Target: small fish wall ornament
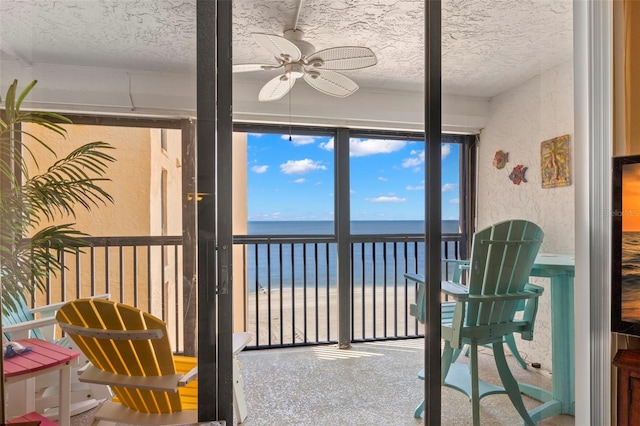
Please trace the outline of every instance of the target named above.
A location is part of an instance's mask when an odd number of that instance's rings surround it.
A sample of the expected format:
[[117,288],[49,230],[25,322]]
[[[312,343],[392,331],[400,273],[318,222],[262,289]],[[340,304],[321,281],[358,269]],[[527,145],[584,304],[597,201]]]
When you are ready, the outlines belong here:
[[509,179],[516,185],[520,185],[521,181],[522,182],[528,183],[525,177],[526,170],[527,172],[528,167],[524,167],[523,165],[518,165],[514,167],[509,176]]
[[503,169],[508,161],[508,154],[501,150],[497,151],[496,152],[493,161],[493,166],[498,169]]

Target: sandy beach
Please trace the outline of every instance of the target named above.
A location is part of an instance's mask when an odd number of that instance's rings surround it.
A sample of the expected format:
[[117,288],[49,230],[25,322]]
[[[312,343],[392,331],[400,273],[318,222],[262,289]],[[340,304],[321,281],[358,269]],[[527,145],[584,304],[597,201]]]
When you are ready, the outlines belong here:
[[[251,293],[248,298],[248,331],[254,334],[252,345],[285,344],[308,342],[321,342],[337,339],[337,325],[338,305],[336,288],[323,289],[307,289],[306,294],[303,288],[281,290],[272,289],[268,292]],[[353,338],[357,339],[411,334],[415,335],[422,330],[422,325],[417,323],[414,318],[408,315],[409,304],[414,303],[415,296],[413,288],[398,287],[396,291],[393,287],[374,289],[370,287],[353,289]]]

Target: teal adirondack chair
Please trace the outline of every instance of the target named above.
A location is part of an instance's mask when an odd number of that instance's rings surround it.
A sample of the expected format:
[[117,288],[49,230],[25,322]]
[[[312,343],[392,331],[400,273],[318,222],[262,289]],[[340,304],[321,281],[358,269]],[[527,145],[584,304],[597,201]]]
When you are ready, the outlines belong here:
[[[472,400],[473,426],[480,425],[480,399],[486,396],[499,393],[506,393],[526,425],[535,425],[523,403],[518,384],[510,371],[505,356],[503,345],[504,336],[519,332],[524,340],[532,340],[538,300],[542,292],[541,288],[528,283],[529,275],[543,239],[544,233],[536,224],[522,220],[512,220],[498,223],[475,233],[473,243],[467,287],[447,280],[441,283],[441,291],[453,299],[453,311],[442,309],[441,334],[445,344],[441,359],[443,384],[466,394]],[[484,382],[478,378],[478,345],[491,344],[502,387]],[[404,277],[419,284],[417,304],[411,307],[411,313],[424,323],[426,283],[423,275],[408,273]],[[456,355],[465,343],[470,346],[470,365],[453,362]],[[521,318],[514,317],[522,301],[525,305]],[[414,412],[414,417],[420,417],[424,408],[424,401]],[[419,377],[424,380],[424,371],[420,371]]]
[[[31,309],[24,297],[16,297],[11,294],[3,294],[2,298],[9,297],[13,300],[13,309],[2,309],[3,340],[17,340],[29,338],[37,338],[56,343],[62,346],[77,349],[69,337],[56,335],[57,321],[54,314],[67,302],[51,304]],[[100,400],[111,397],[111,393],[107,386],[87,385],[78,381],[77,374],[74,370],[71,375],[71,414],[75,415],[89,410],[97,406]],[[56,373],[38,377],[35,386],[35,403],[37,411],[53,419],[57,418],[58,406],[58,375]],[[108,299],[110,294],[103,294],[92,297],[100,299]],[[83,366],[86,361],[81,361],[75,369]]]
[[[446,259],[442,260],[446,267],[451,264],[453,268],[450,281],[457,283],[462,283],[462,272],[469,269],[469,260]],[[527,369],[527,364],[519,352],[515,339],[514,334],[504,335],[503,340],[518,363],[523,369]],[[455,302],[446,302],[441,305],[443,315],[452,315],[455,308]],[[530,284],[529,290],[543,292],[543,287]],[[521,300],[516,311],[523,311],[525,307],[525,301]],[[461,351],[455,351],[453,360],[454,362]],[[490,348],[492,345],[485,345]],[[465,354],[468,356],[468,349]]]

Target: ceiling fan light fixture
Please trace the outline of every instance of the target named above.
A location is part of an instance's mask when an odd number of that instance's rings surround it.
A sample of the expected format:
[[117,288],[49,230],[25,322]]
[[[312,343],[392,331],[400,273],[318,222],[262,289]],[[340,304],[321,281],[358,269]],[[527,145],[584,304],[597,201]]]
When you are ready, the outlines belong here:
[[285,67],[285,71],[290,77],[294,79],[298,79],[304,76],[305,72],[304,68],[301,64],[295,63],[293,64],[287,64]]

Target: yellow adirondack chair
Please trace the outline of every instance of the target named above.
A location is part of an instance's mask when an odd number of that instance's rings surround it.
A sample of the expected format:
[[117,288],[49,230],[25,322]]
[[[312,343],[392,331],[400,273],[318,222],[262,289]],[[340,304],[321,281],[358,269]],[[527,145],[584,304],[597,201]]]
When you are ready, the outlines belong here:
[[[522,220],[513,220],[498,223],[475,233],[473,242],[468,287],[448,281],[441,282],[441,291],[454,299],[453,312],[442,311],[441,332],[445,344],[442,356],[442,384],[464,393],[472,400],[473,426],[480,425],[480,399],[491,394],[506,393],[526,424],[535,425],[523,403],[519,387],[508,366],[503,347],[503,337],[517,332],[526,340],[532,340],[538,298],[542,293],[542,288],[528,284],[529,276],[544,235],[541,229],[533,223]],[[478,345],[491,344],[502,387],[484,382],[478,378]],[[423,275],[408,273],[404,277],[419,283],[418,303],[412,307],[411,313],[424,323],[425,293],[427,284]],[[465,344],[470,346],[470,366],[454,362],[454,354]],[[521,318],[514,318],[522,300],[526,303]],[[415,411],[414,416],[419,418],[424,408],[424,401]],[[424,380],[424,371],[420,371],[419,377]]]
[[[62,329],[68,334],[91,362],[80,374],[80,381],[109,385],[116,396],[113,401],[107,401],[96,412],[95,419],[138,425],[159,425],[197,423],[197,361],[195,357],[177,356],[173,354],[167,334],[166,325],[163,321],[134,307],[110,301],[80,299],[65,304],[55,315]],[[241,378],[237,369],[234,373],[234,395],[236,414],[239,423],[245,420],[246,414]],[[234,354],[240,352],[248,343],[251,337],[249,333],[235,333],[234,338]]]

